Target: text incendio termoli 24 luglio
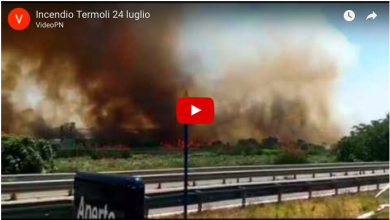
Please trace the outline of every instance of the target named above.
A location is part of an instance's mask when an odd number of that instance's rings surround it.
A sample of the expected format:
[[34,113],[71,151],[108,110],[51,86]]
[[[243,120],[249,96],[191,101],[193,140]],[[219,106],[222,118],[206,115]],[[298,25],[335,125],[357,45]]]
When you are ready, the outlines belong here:
[[[111,18],[118,19],[132,19],[137,21],[141,19],[150,18],[151,14],[143,10],[136,11],[122,10],[112,10],[114,11],[107,10],[99,12],[90,12],[79,10],[73,12],[65,10],[61,12],[41,12],[37,10],[36,13],[36,18],[41,19],[70,19],[74,18],[89,19],[107,19]],[[36,22],[37,28],[64,28],[65,25],[63,21],[57,21],[53,22]]]
[[99,12],[89,12],[80,10],[76,10],[76,12],[70,12],[66,10],[65,10],[61,12],[41,12],[37,10],[36,13],[36,18],[87,18],[85,19],[92,18],[125,18],[137,20],[146,18],[150,18],[151,14],[148,12],[143,11],[145,10],[135,11],[137,12],[126,10],[112,10],[114,11],[107,10]]

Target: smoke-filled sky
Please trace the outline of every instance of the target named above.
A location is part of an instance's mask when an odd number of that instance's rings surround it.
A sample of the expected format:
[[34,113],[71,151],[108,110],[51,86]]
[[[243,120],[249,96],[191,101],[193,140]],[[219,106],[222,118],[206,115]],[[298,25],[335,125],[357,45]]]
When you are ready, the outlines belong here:
[[[334,25],[348,40],[358,48],[357,60],[355,65],[350,69],[344,73],[339,81],[338,89],[339,93],[337,105],[338,110],[342,115],[344,130],[349,130],[352,126],[362,122],[367,123],[378,118],[383,118],[384,113],[389,111],[389,59],[389,4],[354,4],[352,7],[347,4],[340,4],[338,8],[327,6],[324,11],[330,23]],[[354,11],[356,16],[353,22],[347,22],[343,19],[341,14],[348,9]],[[374,11],[377,15],[374,21],[373,19],[366,20],[367,16]],[[337,14],[340,16],[333,16]]]
[[[200,59],[198,63],[190,62],[184,65],[189,69],[204,73],[210,71],[206,75],[214,79],[227,72],[225,68],[231,64],[238,64],[241,71],[242,64],[259,62],[262,57],[274,57],[269,50],[263,49],[268,47],[276,50],[297,44],[297,57],[300,50],[313,44],[313,59],[320,59],[326,66],[326,61],[321,59],[332,57],[338,66],[338,73],[333,82],[334,87],[330,96],[334,98],[331,103],[335,120],[337,120],[342,134],[348,133],[353,125],[384,117],[389,110],[389,28],[389,9],[388,4],[383,4],[253,4],[209,5],[205,7],[201,5],[191,8],[183,25],[185,52]],[[354,10],[356,17],[354,21],[348,22],[344,20],[343,15],[346,10]],[[378,16],[375,20],[365,20],[374,10]],[[327,53],[325,57],[318,56],[315,51]],[[198,36],[196,41],[191,40],[194,35]],[[208,34],[213,31],[212,37]],[[199,80],[203,80],[204,74]],[[285,78],[279,75],[275,77]],[[281,42],[285,40],[286,45]]]
[[[384,117],[389,110],[389,25],[388,4],[279,4],[171,4],[167,5],[139,4],[2,4],[2,133],[30,133],[38,135],[65,122],[74,121],[77,127],[96,128],[101,131],[113,132],[125,128],[157,128],[162,130],[164,139],[175,139],[179,137],[181,129],[175,118],[175,103],[185,89],[189,89],[191,96],[206,96],[214,99],[216,113],[214,122],[209,125],[196,125],[191,128],[193,137],[200,140],[236,140],[240,138],[276,136],[286,141],[300,139],[320,143],[324,142],[331,143],[347,133],[352,125]],[[81,10],[88,11],[119,10],[148,11],[152,18],[137,21],[122,19],[34,19],[36,9],[43,11]],[[17,7],[26,8],[32,18],[29,28],[19,32],[11,29],[7,23],[8,12]],[[64,29],[37,29],[35,21],[65,21]],[[346,22],[343,17],[344,10],[355,10],[356,18],[351,22]],[[366,21],[365,17],[373,11],[379,16],[374,20]]]

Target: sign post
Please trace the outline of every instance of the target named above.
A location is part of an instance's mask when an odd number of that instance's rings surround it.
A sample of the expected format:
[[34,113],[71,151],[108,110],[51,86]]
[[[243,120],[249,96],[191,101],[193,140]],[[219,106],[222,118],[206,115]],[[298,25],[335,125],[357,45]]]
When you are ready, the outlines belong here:
[[184,124],[184,145],[185,143],[184,150],[184,201],[184,219],[187,219],[187,213],[188,195],[187,197],[188,191],[187,189],[188,185],[188,124]]
[[[184,174],[183,199],[184,219],[187,219],[187,215],[188,195],[188,163],[189,141],[189,124],[209,124],[213,122],[214,118],[214,102],[211,98],[205,97],[194,97],[190,98],[187,90],[184,91],[183,97],[178,99],[176,105],[176,113],[177,121],[181,124],[183,124],[184,132],[184,152],[183,158]],[[199,108],[195,106],[202,106]]]
[[[188,195],[188,188],[187,190],[188,184],[188,144],[189,140],[188,129],[188,124],[184,124],[183,126],[184,126],[184,162],[184,190],[183,197],[184,219],[187,219],[187,210],[188,198],[187,193]],[[186,90],[183,96],[184,97],[188,97],[188,91]]]

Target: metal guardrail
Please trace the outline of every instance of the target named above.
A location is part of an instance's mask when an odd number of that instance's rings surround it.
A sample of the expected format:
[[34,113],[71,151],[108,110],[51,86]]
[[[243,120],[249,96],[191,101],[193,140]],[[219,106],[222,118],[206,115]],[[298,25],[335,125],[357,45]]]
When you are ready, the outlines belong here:
[[39,181],[17,182],[2,183],[2,194],[11,194],[11,200],[13,200],[17,199],[17,193],[38,192],[52,191],[61,190],[68,190],[69,192],[69,196],[72,195],[73,191],[73,189],[72,191],[74,180],[72,179],[68,179],[70,180],[57,180]]
[[[189,172],[217,172],[251,170],[277,169],[296,168],[304,168],[327,167],[354,166],[377,165],[388,165],[389,162],[348,162],[344,163],[329,163],[307,164],[301,164],[271,165],[256,165],[234,166],[207,167],[189,168]],[[30,181],[58,180],[65,179],[72,179],[75,177],[75,173],[54,173],[50,174],[27,174],[5,175],[1,175],[1,183],[7,182]],[[122,171],[116,171],[100,172],[107,174],[130,175],[150,175],[157,174],[178,173],[183,172],[183,168],[171,168],[169,169],[162,169],[144,170]]]
[[[194,172],[190,173],[188,179],[194,183],[195,186],[196,181],[215,180],[223,179],[223,183],[226,183],[226,179],[237,179],[237,183],[242,178],[249,178],[249,182],[252,182],[252,178],[257,177],[268,177],[272,176],[275,181],[275,176],[293,176],[296,180],[297,175],[308,174],[312,174],[314,179],[316,174],[323,173],[329,173],[331,177],[335,173],[344,172],[344,175],[348,175],[348,172],[354,172],[359,171],[359,174],[365,174],[366,171],[371,171],[373,174],[375,170],[380,170],[386,172],[389,168],[389,164],[384,165],[376,165],[354,166],[330,167],[306,168],[275,169],[261,170],[234,171],[218,172]],[[70,195],[72,195],[73,183],[73,179],[66,180],[31,181],[7,182],[1,183],[2,189],[2,194],[11,194],[11,199],[16,199],[18,193],[33,192],[64,190],[68,190]],[[183,173],[172,173],[170,174],[165,174],[141,175],[145,184],[158,184],[158,188],[162,188],[162,183],[171,183],[183,181]]]
[[[350,172],[354,172],[359,171],[359,174],[363,174],[367,171],[383,170],[384,172],[389,168],[389,164],[385,165],[379,165],[357,166],[335,167],[304,168],[297,168],[275,169],[259,170],[237,171],[215,172],[208,172],[190,173],[188,177],[188,181],[196,181],[215,180],[222,179],[225,183],[227,179],[237,179],[238,183],[240,178],[250,178],[248,182],[251,182],[253,177],[273,177],[274,181],[276,176],[294,176],[295,180],[297,175],[312,174],[314,179],[316,174],[324,173],[328,173],[333,177],[333,173],[337,173],[344,172],[346,176]],[[161,188],[161,183],[166,183],[178,182],[183,181],[183,173],[175,173],[173,174],[167,174],[145,175],[141,176],[146,184],[151,183],[158,183],[160,184],[159,188]]]
[[[214,202],[237,199],[241,199],[242,207],[247,205],[247,198],[274,195],[278,195],[278,202],[282,201],[282,194],[298,192],[307,192],[310,199],[313,191],[326,190],[334,189],[337,195],[340,188],[357,187],[359,193],[362,186],[376,184],[378,190],[380,184],[389,182],[389,174],[373,174],[365,176],[351,177],[320,178],[310,181],[304,180],[280,181],[261,183],[242,183],[231,185],[205,186],[195,187],[189,190],[188,197],[189,204],[198,204],[198,211],[201,211],[204,203]],[[2,205],[2,218],[70,218],[72,214],[72,209],[71,200],[65,203],[61,204],[48,204],[44,205],[40,204],[27,207],[20,207],[20,205]],[[167,192],[162,192],[148,193],[146,196],[146,217],[149,210],[153,209],[173,207],[182,205],[182,190],[174,190]]]
[[[338,194],[339,189],[357,186],[360,193],[360,187],[365,185],[376,184],[379,190],[379,184],[389,182],[389,174],[373,174],[359,177],[338,177],[330,179],[328,178],[323,178],[310,181],[305,180],[279,181],[264,183],[251,183],[228,185],[197,187],[190,189],[188,193],[188,204],[198,204],[198,211],[202,211],[202,205],[203,203],[237,199],[242,199],[242,206],[246,206],[246,199],[252,197],[256,197],[272,195],[278,195],[278,202],[282,201],[282,194],[298,192],[308,192],[310,199],[313,191],[335,189],[335,194]],[[181,206],[183,196],[181,190],[174,190],[176,191],[149,193],[146,198],[147,200],[147,209],[165,208],[168,207]]]

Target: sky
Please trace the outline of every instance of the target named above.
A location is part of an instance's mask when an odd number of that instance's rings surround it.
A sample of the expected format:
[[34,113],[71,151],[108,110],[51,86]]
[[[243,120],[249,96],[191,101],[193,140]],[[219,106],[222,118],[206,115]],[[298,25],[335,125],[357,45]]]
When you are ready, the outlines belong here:
[[[252,64],[263,57],[272,56],[272,48],[279,45],[272,45],[274,38],[281,38],[281,42],[287,42],[298,47],[304,47],[307,42],[317,42],[319,50],[324,51],[328,57],[334,57],[334,61],[339,65],[339,76],[335,85],[332,103],[336,117],[345,133],[349,132],[353,125],[361,123],[368,123],[372,120],[383,118],[389,111],[389,3],[383,3],[311,4],[271,4],[262,3],[258,4],[206,4],[186,5],[182,27],[181,46],[178,52],[183,64],[183,69],[188,71],[188,74],[198,75],[200,80],[208,77],[211,80],[220,78],[224,73],[226,65],[231,66],[233,62],[243,66]],[[349,22],[344,19],[345,10],[354,10],[356,18]],[[377,15],[375,19],[365,20],[374,10]],[[270,54],[260,54],[264,47]],[[195,58],[199,62],[193,62]]]
[[[389,4],[381,3],[377,4],[348,4],[326,5],[323,10],[329,22],[334,25],[337,29],[347,37],[350,42],[356,45],[359,49],[358,61],[354,67],[348,71],[344,73],[340,82],[338,106],[348,120],[348,126],[363,122],[364,123],[380,118],[383,118],[385,114],[389,112],[389,29]],[[355,13],[355,19],[349,23],[343,19],[343,13],[347,10],[353,10]],[[367,16],[373,12],[378,15],[374,20],[370,19],[366,20]]]

